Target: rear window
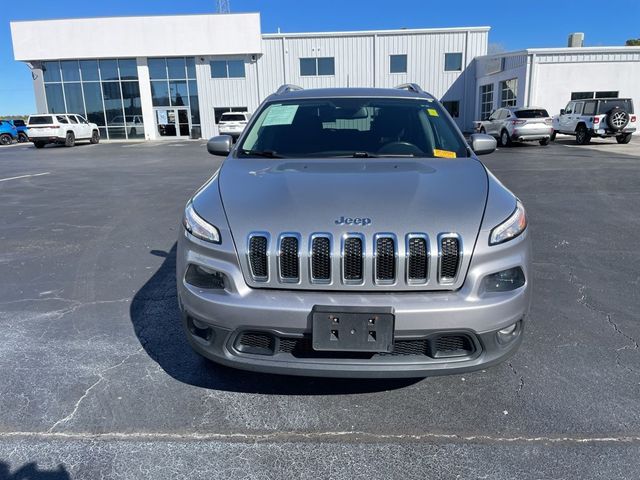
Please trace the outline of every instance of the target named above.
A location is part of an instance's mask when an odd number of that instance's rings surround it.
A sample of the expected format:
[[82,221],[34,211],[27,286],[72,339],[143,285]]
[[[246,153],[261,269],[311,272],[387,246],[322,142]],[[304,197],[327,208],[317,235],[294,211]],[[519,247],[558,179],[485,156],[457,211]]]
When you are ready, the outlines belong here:
[[629,113],[634,114],[633,106],[633,102],[629,99],[616,99],[614,100],[603,100],[599,101],[598,110],[598,114],[605,114],[609,112],[612,108],[618,107]]
[[550,116],[547,111],[543,109],[530,109],[528,110],[519,110],[514,112],[516,117],[525,119],[534,118],[545,118]]
[[22,120],[14,120],[13,122],[16,127],[23,127],[25,126],[25,122]]
[[53,123],[53,121],[52,116],[35,116],[29,118],[29,125],[48,125]]
[[222,122],[227,121],[245,121],[246,117],[244,115],[240,114],[223,114],[220,121]]

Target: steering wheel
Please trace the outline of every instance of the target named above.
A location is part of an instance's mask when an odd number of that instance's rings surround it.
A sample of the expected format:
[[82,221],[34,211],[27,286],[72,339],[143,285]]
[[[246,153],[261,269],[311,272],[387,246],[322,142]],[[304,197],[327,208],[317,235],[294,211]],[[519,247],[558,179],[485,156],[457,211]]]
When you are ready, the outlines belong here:
[[403,141],[394,141],[386,144],[381,147],[376,153],[381,154],[387,154],[410,155],[419,155],[424,153],[421,149],[414,144],[409,142]]

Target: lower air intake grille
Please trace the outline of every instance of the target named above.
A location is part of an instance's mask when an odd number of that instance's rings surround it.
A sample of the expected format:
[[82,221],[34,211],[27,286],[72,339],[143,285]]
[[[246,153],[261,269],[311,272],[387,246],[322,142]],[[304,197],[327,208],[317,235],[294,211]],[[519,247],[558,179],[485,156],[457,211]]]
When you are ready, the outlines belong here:
[[243,332],[237,339],[235,343],[235,348],[242,353],[246,353],[264,355],[273,355],[275,346],[275,338],[271,335],[267,333],[255,332]]
[[425,238],[414,237],[409,239],[408,248],[408,279],[415,281],[426,281],[428,276],[428,260],[427,243]]
[[363,278],[363,243],[361,238],[355,237],[350,237],[345,240],[344,247],[344,256],[343,275],[345,280],[352,281],[361,281]]
[[257,279],[267,280],[268,275],[267,248],[267,238],[263,236],[252,236],[249,242],[249,260],[253,276]]
[[331,279],[331,268],[330,245],[330,239],[327,237],[315,237],[312,242],[311,262],[312,274],[312,280],[322,280],[327,281]]
[[376,267],[376,280],[381,281],[393,281],[395,278],[395,243],[393,238],[387,237],[377,238],[376,245],[376,259],[375,263]]
[[468,337],[464,335],[447,335],[438,337],[434,342],[433,347],[434,351],[432,355],[436,358],[446,357],[463,356],[469,355],[473,353],[475,349],[472,340]]
[[280,252],[280,274],[283,279],[295,280],[299,278],[299,266],[298,243],[298,239],[295,237],[285,237],[281,239]]
[[459,242],[458,238],[452,237],[445,237],[441,239],[440,277],[440,281],[448,281],[452,282],[456,278],[459,264]]

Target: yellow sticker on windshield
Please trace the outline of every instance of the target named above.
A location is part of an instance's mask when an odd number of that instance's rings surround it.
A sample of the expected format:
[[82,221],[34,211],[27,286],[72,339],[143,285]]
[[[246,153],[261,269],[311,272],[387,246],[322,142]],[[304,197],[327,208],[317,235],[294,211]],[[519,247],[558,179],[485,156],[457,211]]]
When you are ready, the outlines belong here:
[[430,116],[438,117],[439,115],[436,109],[428,108],[427,111]]
[[434,148],[433,153],[435,157],[444,158],[456,158],[456,152],[445,150],[435,149]]

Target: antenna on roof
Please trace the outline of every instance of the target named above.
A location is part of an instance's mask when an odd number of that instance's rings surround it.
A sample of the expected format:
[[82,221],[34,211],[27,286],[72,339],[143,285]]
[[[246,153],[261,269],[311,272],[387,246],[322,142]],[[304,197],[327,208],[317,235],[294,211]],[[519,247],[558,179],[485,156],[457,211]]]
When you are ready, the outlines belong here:
[[217,0],[217,13],[224,14],[230,13],[230,0]]

